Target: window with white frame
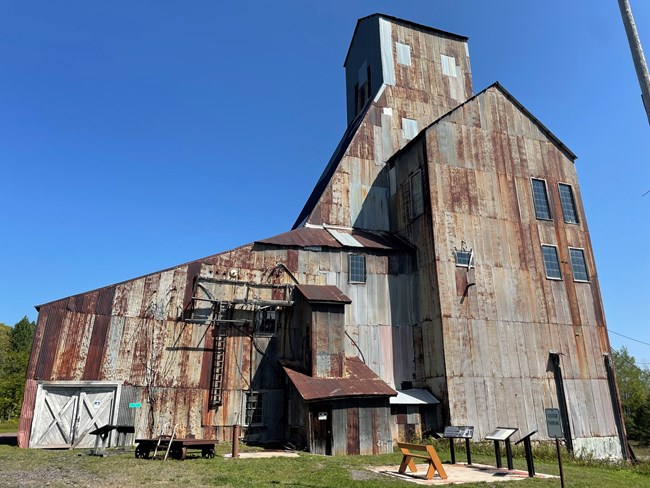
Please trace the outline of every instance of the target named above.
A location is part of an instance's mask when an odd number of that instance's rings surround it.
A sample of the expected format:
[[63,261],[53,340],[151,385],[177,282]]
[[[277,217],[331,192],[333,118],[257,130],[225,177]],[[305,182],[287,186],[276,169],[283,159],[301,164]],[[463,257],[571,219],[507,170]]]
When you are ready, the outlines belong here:
[[410,177],[411,211],[411,218],[415,218],[422,214],[424,210],[424,204],[422,182],[422,175],[421,171],[418,171]]
[[411,53],[410,46],[402,43],[396,42],[397,60],[398,64],[407,66],[411,66]]
[[417,120],[410,119],[406,118],[402,118],[402,122],[403,138],[409,140],[413,139],[418,133],[418,124]]
[[262,424],[263,419],[262,412],[263,414],[262,406],[263,408],[262,395],[259,391],[250,391],[247,393],[246,410],[245,421],[245,425],[256,425]]
[[579,248],[569,248],[571,264],[575,281],[588,282],[589,278],[584,254],[584,250]]
[[455,57],[441,54],[442,71],[444,75],[452,77],[457,77]]
[[366,266],[365,255],[351,254],[348,257],[348,283],[366,283]]
[[546,184],[545,180],[532,178],[532,184],[533,200],[536,218],[542,220],[552,220]]
[[542,250],[545,270],[547,278],[561,280],[562,278],[559,259],[557,247],[552,245],[542,245]]
[[558,187],[561,204],[564,220],[567,223],[578,223],[578,219],[572,187],[569,184],[559,183]]
[[455,260],[456,266],[461,267],[465,267],[469,268],[473,266],[473,250],[455,250]]

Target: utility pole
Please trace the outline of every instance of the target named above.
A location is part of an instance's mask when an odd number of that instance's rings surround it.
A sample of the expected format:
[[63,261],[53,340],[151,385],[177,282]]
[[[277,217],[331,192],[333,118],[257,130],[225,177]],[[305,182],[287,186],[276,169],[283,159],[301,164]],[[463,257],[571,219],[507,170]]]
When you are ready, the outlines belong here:
[[634,63],[642,93],[642,98],[648,119],[650,124],[650,76],[634,20],[629,2],[628,0],[619,0],[619,5],[630,47]]

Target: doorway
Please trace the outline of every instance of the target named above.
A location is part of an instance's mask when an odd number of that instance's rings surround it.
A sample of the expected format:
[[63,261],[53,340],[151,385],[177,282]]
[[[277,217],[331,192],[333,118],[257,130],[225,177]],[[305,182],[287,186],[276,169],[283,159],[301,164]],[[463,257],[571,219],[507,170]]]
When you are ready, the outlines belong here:
[[331,407],[327,406],[315,406],[310,409],[310,417],[312,430],[311,451],[313,454],[332,455],[332,414]]

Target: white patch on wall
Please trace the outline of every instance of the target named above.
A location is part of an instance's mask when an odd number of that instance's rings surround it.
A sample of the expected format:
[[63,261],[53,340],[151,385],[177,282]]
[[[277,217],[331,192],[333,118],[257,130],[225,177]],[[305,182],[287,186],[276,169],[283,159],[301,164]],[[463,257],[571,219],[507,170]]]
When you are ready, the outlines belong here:
[[411,66],[411,53],[410,46],[408,45],[397,42],[396,44],[397,58],[397,63],[403,65],[407,66]]
[[457,77],[455,58],[454,57],[441,54],[441,61],[443,74],[447,76],[453,77]]
[[402,118],[402,122],[403,138],[409,140],[413,139],[418,133],[418,122],[415,120],[406,118]]
[[381,53],[383,81],[387,85],[395,85],[395,78],[394,59],[392,49],[392,24],[384,19],[380,18],[379,20]]

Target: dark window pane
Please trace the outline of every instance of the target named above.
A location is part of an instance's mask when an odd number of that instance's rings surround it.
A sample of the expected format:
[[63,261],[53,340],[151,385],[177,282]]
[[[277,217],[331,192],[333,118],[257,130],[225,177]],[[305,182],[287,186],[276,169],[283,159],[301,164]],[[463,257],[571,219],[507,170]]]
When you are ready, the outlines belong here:
[[557,248],[553,246],[542,246],[544,263],[547,278],[562,279],[557,249]]
[[422,214],[424,210],[421,172],[419,171],[411,176],[410,182],[411,184],[411,213],[412,219]]
[[574,199],[572,189],[570,185],[563,184],[559,184],[559,192],[562,209],[565,222],[570,223],[578,223],[577,213]]
[[246,425],[258,424],[262,424],[262,395],[257,392],[249,392],[247,395],[246,412],[246,416],[245,421]]
[[349,282],[354,283],[365,283],[366,277],[365,256],[361,255],[349,255]]
[[581,281],[588,281],[589,279],[584,256],[584,253],[582,249],[576,249],[570,248],[570,256],[572,268],[574,276],[574,280]]
[[456,251],[456,266],[469,267],[471,264],[472,256],[472,252],[470,251]]
[[538,219],[551,220],[551,216],[548,197],[546,187],[544,180],[532,179],[533,198],[536,217]]

